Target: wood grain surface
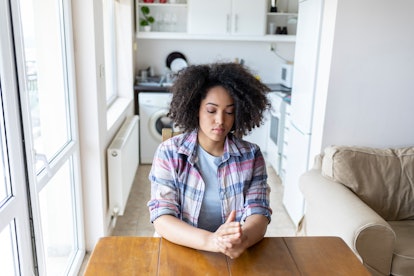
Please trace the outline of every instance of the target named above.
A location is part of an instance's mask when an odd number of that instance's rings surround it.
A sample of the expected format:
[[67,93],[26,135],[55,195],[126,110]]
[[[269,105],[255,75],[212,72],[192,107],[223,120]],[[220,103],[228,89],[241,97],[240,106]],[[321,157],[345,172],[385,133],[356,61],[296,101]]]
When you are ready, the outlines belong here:
[[357,275],[369,276],[370,274],[346,244],[339,237],[268,237],[250,248],[238,258],[231,259],[220,253],[215,253],[197,250],[178,245],[161,238],[143,237],[125,237],[113,236],[100,239],[91,255],[85,272],[85,276],[98,275],[189,275],[285,275]]

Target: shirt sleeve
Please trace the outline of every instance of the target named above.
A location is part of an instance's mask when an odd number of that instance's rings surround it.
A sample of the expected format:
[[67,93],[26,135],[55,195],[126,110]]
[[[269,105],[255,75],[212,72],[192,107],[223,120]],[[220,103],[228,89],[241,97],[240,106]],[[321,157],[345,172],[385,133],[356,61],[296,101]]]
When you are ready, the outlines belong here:
[[168,149],[165,142],[158,147],[154,157],[151,170],[149,175],[149,179],[151,182],[151,197],[147,205],[149,207],[150,217],[150,221],[152,222],[159,217],[163,215],[172,215],[176,217],[180,217],[179,193],[175,184],[175,174],[171,160],[172,156],[172,150]]
[[255,214],[259,214],[263,215],[268,218],[270,224],[272,211],[270,207],[270,187],[267,183],[267,174],[265,161],[261,152],[258,146],[254,154],[252,179],[250,185],[245,194],[244,211],[242,216],[241,221],[244,222],[248,216]]

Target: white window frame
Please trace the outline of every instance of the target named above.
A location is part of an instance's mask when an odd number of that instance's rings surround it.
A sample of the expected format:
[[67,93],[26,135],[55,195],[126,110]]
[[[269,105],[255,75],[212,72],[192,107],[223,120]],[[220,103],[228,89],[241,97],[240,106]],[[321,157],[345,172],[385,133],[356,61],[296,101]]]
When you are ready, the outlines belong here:
[[[67,116],[71,116],[71,139],[59,153],[52,160],[48,160],[48,169],[36,174],[36,154],[33,149],[32,132],[30,118],[30,107],[29,100],[25,92],[26,82],[26,73],[24,51],[22,42],[23,38],[20,16],[19,1],[11,1],[11,8],[4,9],[9,16],[9,10],[13,19],[13,27],[9,25],[9,30],[13,30],[14,37],[10,36],[2,37],[14,44],[9,51],[10,58],[14,63],[16,59],[17,73],[14,67],[6,72],[16,79],[15,87],[22,91],[14,93],[20,96],[20,105],[14,111],[20,116],[13,116],[21,119],[14,125],[19,128],[23,126],[23,136],[14,137],[13,142],[24,144],[26,155],[24,169],[19,171],[15,174],[28,177],[26,181],[21,181],[17,184],[30,191],[30,198],[26,198],[26,204],[31,205],[25,211],[29,210],[32,214],[31,224],[32,228],[26,230],[33,235],[31,240],[29,237],[29,243],[33,242],[35,252],[19,247],[19,253],[32,255],[37,262],[37,274],[46,275],[45,266],[42,233],[38,194],[52,177],[53,177],[68,160],[75,172],[71,179],[76,185],[72,187],[78,205],[74,206],[76,245],[77,252],[71,256],[72,266],[68,268],[67,275],[77,275],[85,254],[85,245],[81,188],[80,163],[80,151],[78,133],[76,105],[76,94],[74,56],[71,15],[71,0],[60,0],[58,4],[63,17],[61,23],[62,36],[66,57],[65,70],[66,68],[65,89],[67,89],[69,110]],[[22,267],[27,270],[29,262],[22,259]],[[31,275],[36,273],[22,270],[22,275]],[[10,2],[1,0],[1,6],[5,2]],[[8,93],[14,90],[8,89]]]
[[105,76],[106,86],[106,101],[108,107],[112,105],[116,99],[118,95],[118,87],[117,52],[117,37],[116,30],[117,28],[116,23],[115,0],[103,0],[103,4],[104,38],[105,64],[104,68],[100,68],[101,74]]

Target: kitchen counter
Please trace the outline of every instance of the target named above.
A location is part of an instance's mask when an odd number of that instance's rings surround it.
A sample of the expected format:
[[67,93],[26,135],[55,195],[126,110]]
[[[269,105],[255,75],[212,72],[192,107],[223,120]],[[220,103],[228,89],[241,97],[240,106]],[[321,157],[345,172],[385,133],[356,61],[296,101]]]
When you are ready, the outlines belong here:
[[[137,91],[157,92],[168,92],[170,88],[170,86],[163,86],[153,85],[155,86],[147,85],[143,85],[135,84],[134,86],[134,90]],[[290,93],[291,92],[291,88],[286,87],[279,83],[264,83],[265,85],[269,87],[271,91],[277,91],[286,93]]]
[[144,92],[169,92],[169,88],[170,88],[172,83],[171,82],[167,82],[165,78],[161,76],[151,76],[147,77],[144,81],[142,78],[138,76],[137,75],[135,81],[134,85],[134,89],[135,91]]
[[291,88],[286,87],[281,84],[277,83],[266,84],[271,90],[271,92],[279,92],[283,93],[282,100],[287,103],[290,104],[291,104]]
[[286,87],[279,83],[264,83],[265,85],[269,87],[272,92],[278,92],[289,93],[291,92],[291,88]]
[[169,88],[171,87],[165,86],[159,86],[141,85],[134,85],[134,91],[141,92],[169,92]]
[[[140,85],[136,83],[134,86],[134,96],[135,114],[139,114],[138,99],[138,94],[142,92],[159,92],[161,93],[170,92],[170,86],[163,86],[153,85],[155,86],[147,85]],[[265,83],[265,85],[269,87],[272,92],[281,92],[287,94],[287,95],[284,100],[290,103],[290,98],[291,88],[286,87],[282,85],[279,83]]]
[[[168,92],[170,88],[169,86],[163,86],[153,85],[155,86],[147,85],[142,85],[136,84],[134,85],[134,89],[135,91],[158,92]],[[279,83],[264,83],[265,85],[269,87],[271,91],[276,91],[280,92],[289,93],[291,92],[291,88],[286,87]]]

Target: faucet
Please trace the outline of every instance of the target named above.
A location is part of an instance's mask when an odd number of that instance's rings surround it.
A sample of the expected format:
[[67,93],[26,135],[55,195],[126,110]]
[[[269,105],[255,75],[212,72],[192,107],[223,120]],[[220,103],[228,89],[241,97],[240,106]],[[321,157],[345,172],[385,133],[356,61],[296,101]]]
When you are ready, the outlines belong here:
[[173,74],[167,67],[165,70],[164,76],[163,74],[161,78],[160,79],[159,84],[161,87],[164,86],[165,83],[171,83],[173,78]]
[[163,86],[162,85],[165,79],[165,75],[161,76],[159,83],[159,86]]

